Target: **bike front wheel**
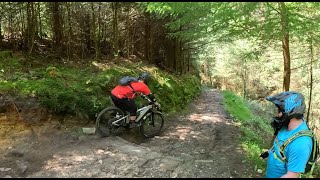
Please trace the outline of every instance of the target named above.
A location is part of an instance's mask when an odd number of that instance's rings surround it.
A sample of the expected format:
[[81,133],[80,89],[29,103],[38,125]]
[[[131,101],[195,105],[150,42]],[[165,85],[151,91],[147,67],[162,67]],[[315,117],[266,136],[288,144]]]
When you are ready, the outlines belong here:
[[144,119],[143,119],[140,127],[140,131],[144,137],[149,138],[151,138],[157,135],[159,135],[163,127],[164,123],[164,117],[162,113],[158,112],[152,112],[151,114]]
[[105,137],[110,135],[111,134],[115,134],[118,130],[120,127],[120,125],[113,125],[113,122],[123,117],[124,116],[124,112],[120,109],[116,107],[110,107],[103,109],[99,114],[96,119],[96,134],[102,137]]

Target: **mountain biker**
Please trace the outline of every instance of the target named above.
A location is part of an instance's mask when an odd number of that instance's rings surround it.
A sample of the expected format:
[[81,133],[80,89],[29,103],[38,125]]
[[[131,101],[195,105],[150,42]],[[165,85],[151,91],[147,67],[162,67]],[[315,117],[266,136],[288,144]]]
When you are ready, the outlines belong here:
[[130,84],[125,86],[119,85],[117,85],[111,92],[111,98],[115,106],[121,109],[130,113],[129,123],[129,127],[131,128],[135,127],[136,114],[137,110],[137,106],[134,100],[137,96],[143,94],[149,97],[151,101],[153,101],[154,102],[156,106],[160,107],[159,102],[158,104],[155,98],[155,97],[151,92],[147,85],[149,80],[151,79],[151,78],[149,74],[150,73],[144,72],[138,76],[138,81],[133,81],[129,83]]
[[[270,96],[265,99],[275,104],[278,110],[277,116],[273,118],[272,126],[275,130],[275,137],[273,141],[273,146],[266,152],[261,154],[260,157],[264,158],[268,158],[266,174],[266,178],[299,178],[300,173],[304,173],[306,165],[308,161],[312,151],[312,138],[308,136],[303,136],[299,137],[293,141],[285,147],[284,151],[280,151],[280,146],[295,133],[302,130],[309,130],[308,126],[304,118],[305,107],[304,97],[302,94],[294,91],[287,91],[271,96]],[[286,158],[284,162],[281,155],[280,153],[284,154]]]

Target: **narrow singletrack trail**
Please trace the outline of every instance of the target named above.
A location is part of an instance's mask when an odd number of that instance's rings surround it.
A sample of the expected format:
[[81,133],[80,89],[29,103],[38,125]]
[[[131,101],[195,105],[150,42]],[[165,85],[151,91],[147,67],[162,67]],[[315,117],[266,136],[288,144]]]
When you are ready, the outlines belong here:
[[150,139],[142,139],[136,130],[125,131],[119,137],[115,136],[105,138],[101,138],[91,135],[82,135],[77,137],[73,136],[66,132],[48,131],[44,134],[35,137],[31,136],[23,141],[14,144],[4,152],[5,154],[0,161],[5,171],[0,171],[0,177],[10,176],[15,177],[128,177],[154,177],[158,178],[171,177],[193,177],[202,178],[206,177],[213,178],[259,177],[264,176],[254,171],[254,165],[250,165],[245,159],[245,153],[240,144],[239,139],[241,135],[239,127],[229,117],[223,108],[222,96],[219,90],[213,89],[205,89],[198,98],[189,105],[187,113],[166,119],[164,129],[161,135]]

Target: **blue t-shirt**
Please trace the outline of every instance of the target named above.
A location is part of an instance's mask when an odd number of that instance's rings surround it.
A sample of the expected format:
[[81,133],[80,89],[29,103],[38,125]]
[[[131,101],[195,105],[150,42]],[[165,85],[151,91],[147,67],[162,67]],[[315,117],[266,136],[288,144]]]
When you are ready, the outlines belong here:
[[[287,159],[288,163],[285,163],[274,157],[272,150],[269,150],[268,165],[267,163],[266,178],[278,178],[284,175],[289,171],[299,173],[303,173],[312,151],[312,138],[308,136],[301,136],[296,139],[290,143],[288,145],[285,149],[284,152]],[[287,128],[282,128],[279,132],[273,143],[273,148],[278,158],[281,158],[280,151],[279,147],[289,138],[297,132],[301,130],[309,130],[305,120],[303,123],[296,128],[292,130],[288,131]]]

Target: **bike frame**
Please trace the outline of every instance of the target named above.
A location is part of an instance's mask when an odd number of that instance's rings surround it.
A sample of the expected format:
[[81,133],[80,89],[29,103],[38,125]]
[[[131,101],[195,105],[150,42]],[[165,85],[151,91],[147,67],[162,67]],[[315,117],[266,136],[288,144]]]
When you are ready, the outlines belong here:
[[[136,119],[135,122],[139,122],[150,109],[152,109],[153,106],[152,105],[148,105],[146,106],[145,106],[141,108],[138,109],[137,112],[139,115]],[[124,120],[127,120],[125,121],[127,125],[129,122],[129,114],[113,122],[112,123],[112,124],[117,126],[121,126],[121,124],[117,124],[120,122]]]
[[[145,115],[149,110],[153,108],[153,105],[149,104],[150,105],[143,106],[143,107],[138,109],[137,112],[139,115],[136,119],[135,121],[136,123],[140,121]],[[127,114],[127,115],[113,122],[112,123],[112,124],[117,126],[121,126],[121,122],[119,125],[118,123],[124,120],[125,120],[125,124],[129,124],[129,114]],[[152,102],[146,95],[142,94],[141,93],[142,98],[146,99],[150,104]]]
[[145,106],[137,110],[137,113],[139,113],[139,115],[136,119],[135,122],[139,122],[146,113],[151,109],[152,109],[153,106],[151,105],[147,105],[149,106]]

